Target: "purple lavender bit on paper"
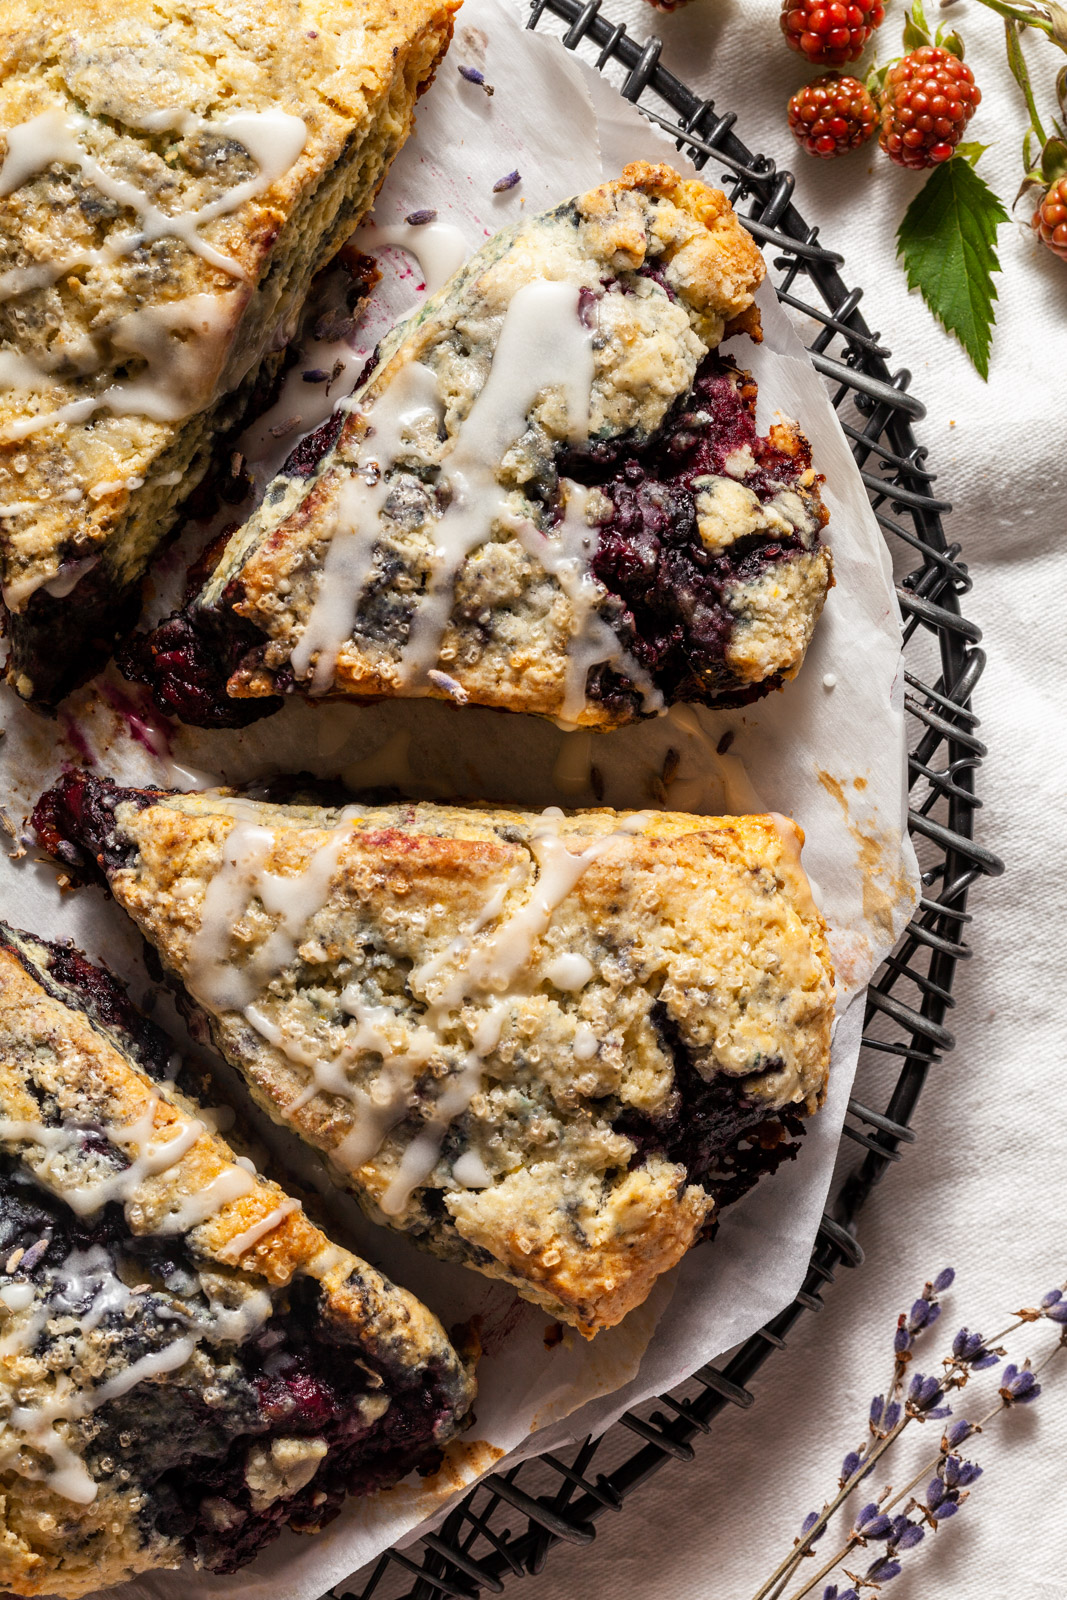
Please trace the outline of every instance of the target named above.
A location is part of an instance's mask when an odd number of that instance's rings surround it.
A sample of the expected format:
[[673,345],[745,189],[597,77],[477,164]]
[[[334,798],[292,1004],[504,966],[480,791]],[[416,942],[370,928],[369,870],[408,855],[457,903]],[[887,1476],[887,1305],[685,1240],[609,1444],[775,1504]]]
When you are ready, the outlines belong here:
[[405,221],[408,225],[416,227],[426,225],[435,221],[438,214],[435,208],[424,208],[411,212],[406,216]]
[[465,80],[481,87],[487,95],[492,96],[494,92],[493,86],[488,83],[480,69],[460,63],[457,70]]
[[508,191],[516,186],[521,180],[521,175],[517,168],[511,172],[498,180],[493,184],[493,193],[502,193]]

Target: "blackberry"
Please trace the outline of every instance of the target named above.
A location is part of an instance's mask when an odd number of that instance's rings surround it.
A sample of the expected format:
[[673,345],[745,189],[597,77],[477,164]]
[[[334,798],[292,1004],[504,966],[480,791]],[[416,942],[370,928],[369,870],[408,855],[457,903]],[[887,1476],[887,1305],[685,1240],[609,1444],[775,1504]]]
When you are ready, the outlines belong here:
[[787,43],[815,65],[834,66],[857,60],[874,31],[884,21],[885,9],[881,0],[810,0],[783,0],[779,22]]
[[920,169],[935,166],[951,157],[982,98],[972,72],[957,55],[938,45],[922,45],[892,65],[887,72],[881,98],[881,126],[878,140],[885,153],[897,164],[907,168]]
[[829,73],[814,80],[796,92],[790,99],[788,109],[789,126],[799,143],[813,156],[831,158],[862,145],[874,134],[878,120],[877,110],[866,86],[856,78]]
[[1054,181],[1043,195],[1032,216],[1032,228],[1049,250],[1062,259],[1067,260],[1067,174]]

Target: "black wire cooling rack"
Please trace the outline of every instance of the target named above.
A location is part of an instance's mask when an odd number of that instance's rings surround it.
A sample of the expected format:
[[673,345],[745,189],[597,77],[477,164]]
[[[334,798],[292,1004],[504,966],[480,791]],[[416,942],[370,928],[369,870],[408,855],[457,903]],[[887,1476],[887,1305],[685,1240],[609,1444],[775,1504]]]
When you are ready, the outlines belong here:
[[[970,701],[985,664],[980,631],[961,611],[971,584],[957,544],[947,541],[942,520],[951,507],[931,493],[934,478],[911,426],[926,414],[905,370],[891,371],[888,352],[858,312],[862,291],[845,286],[842,257],[825,248],[792,202],[796,178],[767,157],[751,153],[734,132],[736,116],[697,96],[659,63],[660,41],[639,43],[601,13],[601,0],[533,0],[528,27],[555,24],[564,46],[588,57],[643,111],[720,181],[766,254],[781,302],[817,326],[809,347],[812,363],[825,378],[894,560],[905,642],[905,702],[909,726],[910,831],[921,863],[923,893],[915,916],[868,990],[860,1073],[884,1111],[852,1098],[842,1134],[863,1153],[854,1164],[842,1163],[802,1286],[793,1303],[743,1344],[723,1367],[705,1365],[681,1387],[625,1414],[604,1436],[484,1478],[439,1527],[403,1552],[395,1548],[332,1592],[336,1600],[437,1600],[500,1592],[507,1577],[539,1572],[552,1546],[590,1544],[603,1513],[618,1510],[638,1487],[669,1463],[691,1461],[695,1443],[726,1405],[749,1407],[754,1397],[747,1385],[805,1311],[817,1312],[839,1266],[854,1267],[864,1258],[855,1234],[858,1214],[888,1166],[916,1136],[908,1125],[929,1071],[955,1044],[946,1022],[957,963],[971,954],[964,938],[969,890],[976,880],[1002,872],[1000,860],[973,839],[976,771],[985,752]],[[893,1082],[876,1088],[888,1064]]]

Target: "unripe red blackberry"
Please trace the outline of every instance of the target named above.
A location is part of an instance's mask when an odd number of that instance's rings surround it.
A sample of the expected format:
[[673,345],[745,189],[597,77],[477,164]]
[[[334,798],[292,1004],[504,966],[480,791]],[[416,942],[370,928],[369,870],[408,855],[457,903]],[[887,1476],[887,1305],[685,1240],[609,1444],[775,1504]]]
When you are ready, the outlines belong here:
[[1067,175],[1061,177],[1047,189],[1033,214],[1032,227],[1040,239],[1051,251],[1062,259],[1067,260]]
[[883,0],[783,0],[779,22],[787,43],[813,63],[819,65],[839,65],[858,59],[873,32],[884,20],[885,10]]
[[867,87],[855,78],[830,72],[804,86],[791,97],[788,108],[789,126],[795,137],[814,156],[830,158],[863,145],[874,133],[879,117]]
[[951,157],[982,97],[971,71],[957,56],[941,46],[923,45],[892,65],[887,72],[881,97],[881,125],[878,142],[889,157],[903,167],[919,169],[937,165]]

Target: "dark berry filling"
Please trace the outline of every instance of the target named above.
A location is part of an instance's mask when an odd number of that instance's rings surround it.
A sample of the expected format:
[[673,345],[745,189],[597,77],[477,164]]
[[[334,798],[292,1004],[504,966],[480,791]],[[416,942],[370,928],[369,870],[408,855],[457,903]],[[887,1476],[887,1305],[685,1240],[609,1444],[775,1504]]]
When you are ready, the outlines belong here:
[[[646,443],[620,437],[596,441],[563,459],[560,472],[602,490],[613,508],[601,522],[592,571],[621,604],[613,625],[668,702],[689,699],[717,705],[740,705],[760,697],[781,682],[777,675],[755,685],[740,681],[725,660],[736,620],[726,600],[729,587],[756,579],[773,563],[788,559],[802,548],[801,535],[753,534],[716,551],[705,547],[696,524],[700,478],[732,476],[764,504],[795,484],[811,464],[807,442],[791,440],[791,451],[756,432],[756,385],[715,350],[700,363],[691,392],[676,402],[660,430]],[[628,692],[624,681],[602,671],[590,675],[586,694],[610,707]],[[727,457],[748,449],[754,465],[740,476],[726,473]]]
[[149,685],[159,709],[191,726],[219,728],[241,728],[282,708],[281,697],[233,698],[226,693],[227,681],[240,664],[247,664],[250,653],[265,647],[265,638],[255,626],[232,611],[191,606],[172,615],[149,634],[135,634],[116,650],[116,663],[128,680]]
[[[662,1003],[657,1002],[650,1015],[663,1046],[671,1058],[674,1071],[674,1093],[668,1110],[656,1118],[628,1109],[615,1118],[613,1128],[636,1145],[633,1165],[640,1165],[653,1153],[686,1168],[687,1182],[702,1186],[716,1201],[708,1231],[716,1229],[722,1208],[740,1198],[764,1175],[798,1154],[799,1146],[794,1140],[804,1132],[804,1124],[793,1111],[770,1111],[766,1103],[746,1094],[739,1080],[722,1074],[708,1080],[697,1070],[690,1052]],[[781,1069],[780,1060],[764,1061],[762,1070],[770,1072]]]
[[[116,1479],[147,1491],[146,1530],[179,1540],[212,1571],[229,1573],[249,1560],[286,1525],[311,1532],[335,1516],[347,1494],[368,1492],[399,1480],[424,1459],[453,1413],[447,1373],[433,1364],[413,1369],[329,1321],[318,1284],[302,1278],[278,1294],[271,1316],[238,1346],[210,1340],[210,1308],[193,1258],[181,1240],[131,1237],[118,1204],[81,1218],[35,1182],[12,1156],[0,1156],[0,1267],[35,1285],[38,1307],[60,1317],[85,1317],[104,1282],[84,1254],[98,1247],[106,1253],[105,1275],[139,1287],[134,1317],[121,1302],[93,1316],[94,1338],[107,1348],[110,1363],[128,1366],[197,1331],[212,1368],[209,1381],[177,1371],[164,1381],[137,1386],[92,1413],[85,1463],[98,1483]],[[311,1481],[264,1504],[256,1500],[249,1472],[250,1448],[306,1438],[326,1449]],[[52,1337],[46,1324],[33,1349],[44,1356]],[[63,1272],[73,1252],[82,1253],[77,1273]],[[384,1415],[374,1416],[380,1394],[390,1397]]]
[[125,866],[136,854],[136,848],[119,839],[115,825],[115,811],[119,804],[130,803],[142,809],[152,805],[162,791],[124,788],[107,779],[93,778],[80,770],[66,774],[38,800],[31,817],[31,825],[42,848],[65,866],[94,875],[94,868],[105,874]]
[[140,584],[118,585],[102,562],[84,574],[69,597],[55,597],[42,587],[32,594],[23,610],[14,613],[0,607],[11,648],[8,670],[10,680],[28,679],[33,685],[32,702],[40,708],[48,708],[101,667],[111,653],[117,638],[134,626],[140,605]]

